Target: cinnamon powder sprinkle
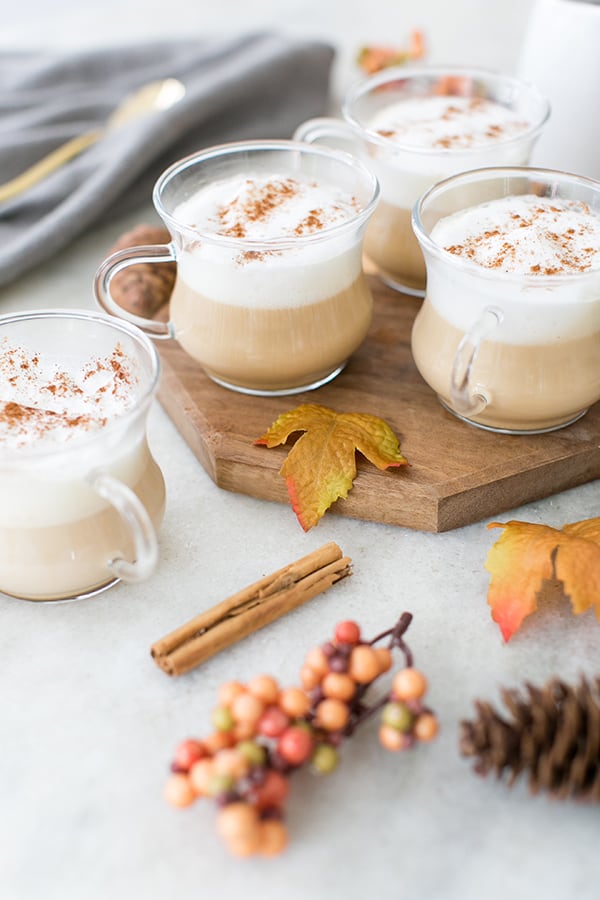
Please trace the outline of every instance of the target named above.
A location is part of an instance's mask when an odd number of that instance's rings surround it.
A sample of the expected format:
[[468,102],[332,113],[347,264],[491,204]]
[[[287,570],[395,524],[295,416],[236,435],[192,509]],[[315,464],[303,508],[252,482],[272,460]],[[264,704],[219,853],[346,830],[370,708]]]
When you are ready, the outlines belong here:
[[[80,370],[77,377],[53,363],[40,360],[39,353],[29,357],[24,348],[9,346],[6,340],[0,343],[0,384],[4,383],[3,394],[10,393],[10,397],[0,397],[0,444],[3,437],[11,446],[24,446],[54,435],[60,444],[68,439],[69,434],[96,431],[104,427],[109,419],[121,414],[130,407],[134,396],[131,389],[138,381],[121,346],[117,345],[110,356],[92,360]],[[106,406],[105,397],[111,397],[110,404]],[[88,384],[87,391],[83,389],[82,384]]]
[[[563,207],[552,204],[534,203],[526,216],[516,212],[509,215],[514,230],[487,229],[467,237],[459,243],[451,244],[444,247],[447,252],[473,261],[485,268],[545,275],[553,275],[571,272],[583,272],[599,266],[600,246],[585,245],[595,226],[596,235],[600,235],[600,220],[594,216],[587,204],[580,202],[566,203]],[[561,217],[568,213],[570,223],[574,214],[580,217],[575,228],[571,226],[561,230]],[[523,261],[527,255],[531,258],[527,265]]]
[[4,425],[16,436],[20,435],[38,440],[58,429],[86,431],[103,427],[108,420],[104,417],[98,418],[83,414],[72,416],[46,409],[39,409],[11,401],[2,405],[0,402],[0,425]]
[[263,185],[258,185],[249,178],[246,182],[248,193],[244,198],[238,197],[228,204],[219,208],[217,212],[218,233],[223,236],[239,238],[245,238],[247,233],[246,223],[253,222],[265,221],[272,212],[298,193],[298,188],[293,179],[290,178],[278,181],[270,181]]

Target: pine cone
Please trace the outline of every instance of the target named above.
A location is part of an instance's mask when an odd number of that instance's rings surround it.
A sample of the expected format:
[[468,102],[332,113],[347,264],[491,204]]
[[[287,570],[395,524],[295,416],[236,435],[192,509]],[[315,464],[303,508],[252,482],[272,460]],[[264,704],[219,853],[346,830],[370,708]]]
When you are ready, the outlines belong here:
[[517,690],[502,690],[501,697],[512,718],[502,718],[489,702],[476,701],[477,719],[460,723],[460,751],[463,756],[476,758],[475,771],[482,776],[494,771],[499,779],[508,772],[508,784],[512,785],[521,773],[528,774],[529,791],[534,794],[544,790],[560,799],[573,799],[600,802],[600,679],[590,682],[583,678],[577,686],[572,687],[557,679],[550,680],[542,690],[526,683],[526,696],[521,696]]

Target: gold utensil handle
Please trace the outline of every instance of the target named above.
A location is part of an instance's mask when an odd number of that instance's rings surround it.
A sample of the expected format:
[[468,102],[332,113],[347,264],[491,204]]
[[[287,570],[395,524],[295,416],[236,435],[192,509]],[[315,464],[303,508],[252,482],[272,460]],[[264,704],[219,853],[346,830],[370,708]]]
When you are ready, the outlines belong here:
[[104,132],[100,129],[87,132],[68,141],[34,164],[24,172],[0,186],[0,203],[4,202],[17,196],[37,183],[66,162],[75,157],[98,140]]

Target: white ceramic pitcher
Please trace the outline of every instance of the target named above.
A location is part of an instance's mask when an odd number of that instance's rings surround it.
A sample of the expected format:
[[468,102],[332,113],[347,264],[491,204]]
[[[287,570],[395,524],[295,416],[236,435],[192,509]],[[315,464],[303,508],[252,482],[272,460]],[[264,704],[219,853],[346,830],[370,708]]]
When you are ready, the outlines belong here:
[[600,0],[536,0],[526,31],[519,62],[518,76],[534,83],[550,101],[552,114],[532,154],[531,161],[534,165],[558,169],[594,178],[600,180]]

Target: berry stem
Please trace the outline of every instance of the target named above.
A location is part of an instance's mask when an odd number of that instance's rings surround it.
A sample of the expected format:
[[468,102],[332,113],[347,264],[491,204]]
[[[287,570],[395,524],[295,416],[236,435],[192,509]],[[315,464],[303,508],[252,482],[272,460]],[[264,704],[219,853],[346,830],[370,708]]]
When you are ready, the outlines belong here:
[[[410,649],[403,640],[403,636],[410,626],[413,617],[410,612],[404,612],[393,627],[379,634],[369,642],[371,646],[389,636],[388,649],[398,648],[403,653],[407,667],[413,667],[413,656]],[[368,706],[362,704],[361,700],[370,685],[365,685],[360,688],[355,697],[354,708],[350,720],[343,731],[344,736],[351,736],[360,725],[385,706],[389,699],[388,694]]]
[[381,633],[370,641],[370,645],[373,645],[386,637],[390,636],[390,640],[388,644],[389,649],[396,647],[404,654],[406,666],[411,668],[413,664],[413,656],[410,649],[403,640],[402,636],[407,630],[411,623],[413,617],[410,612],[404,612],[393,627]]

